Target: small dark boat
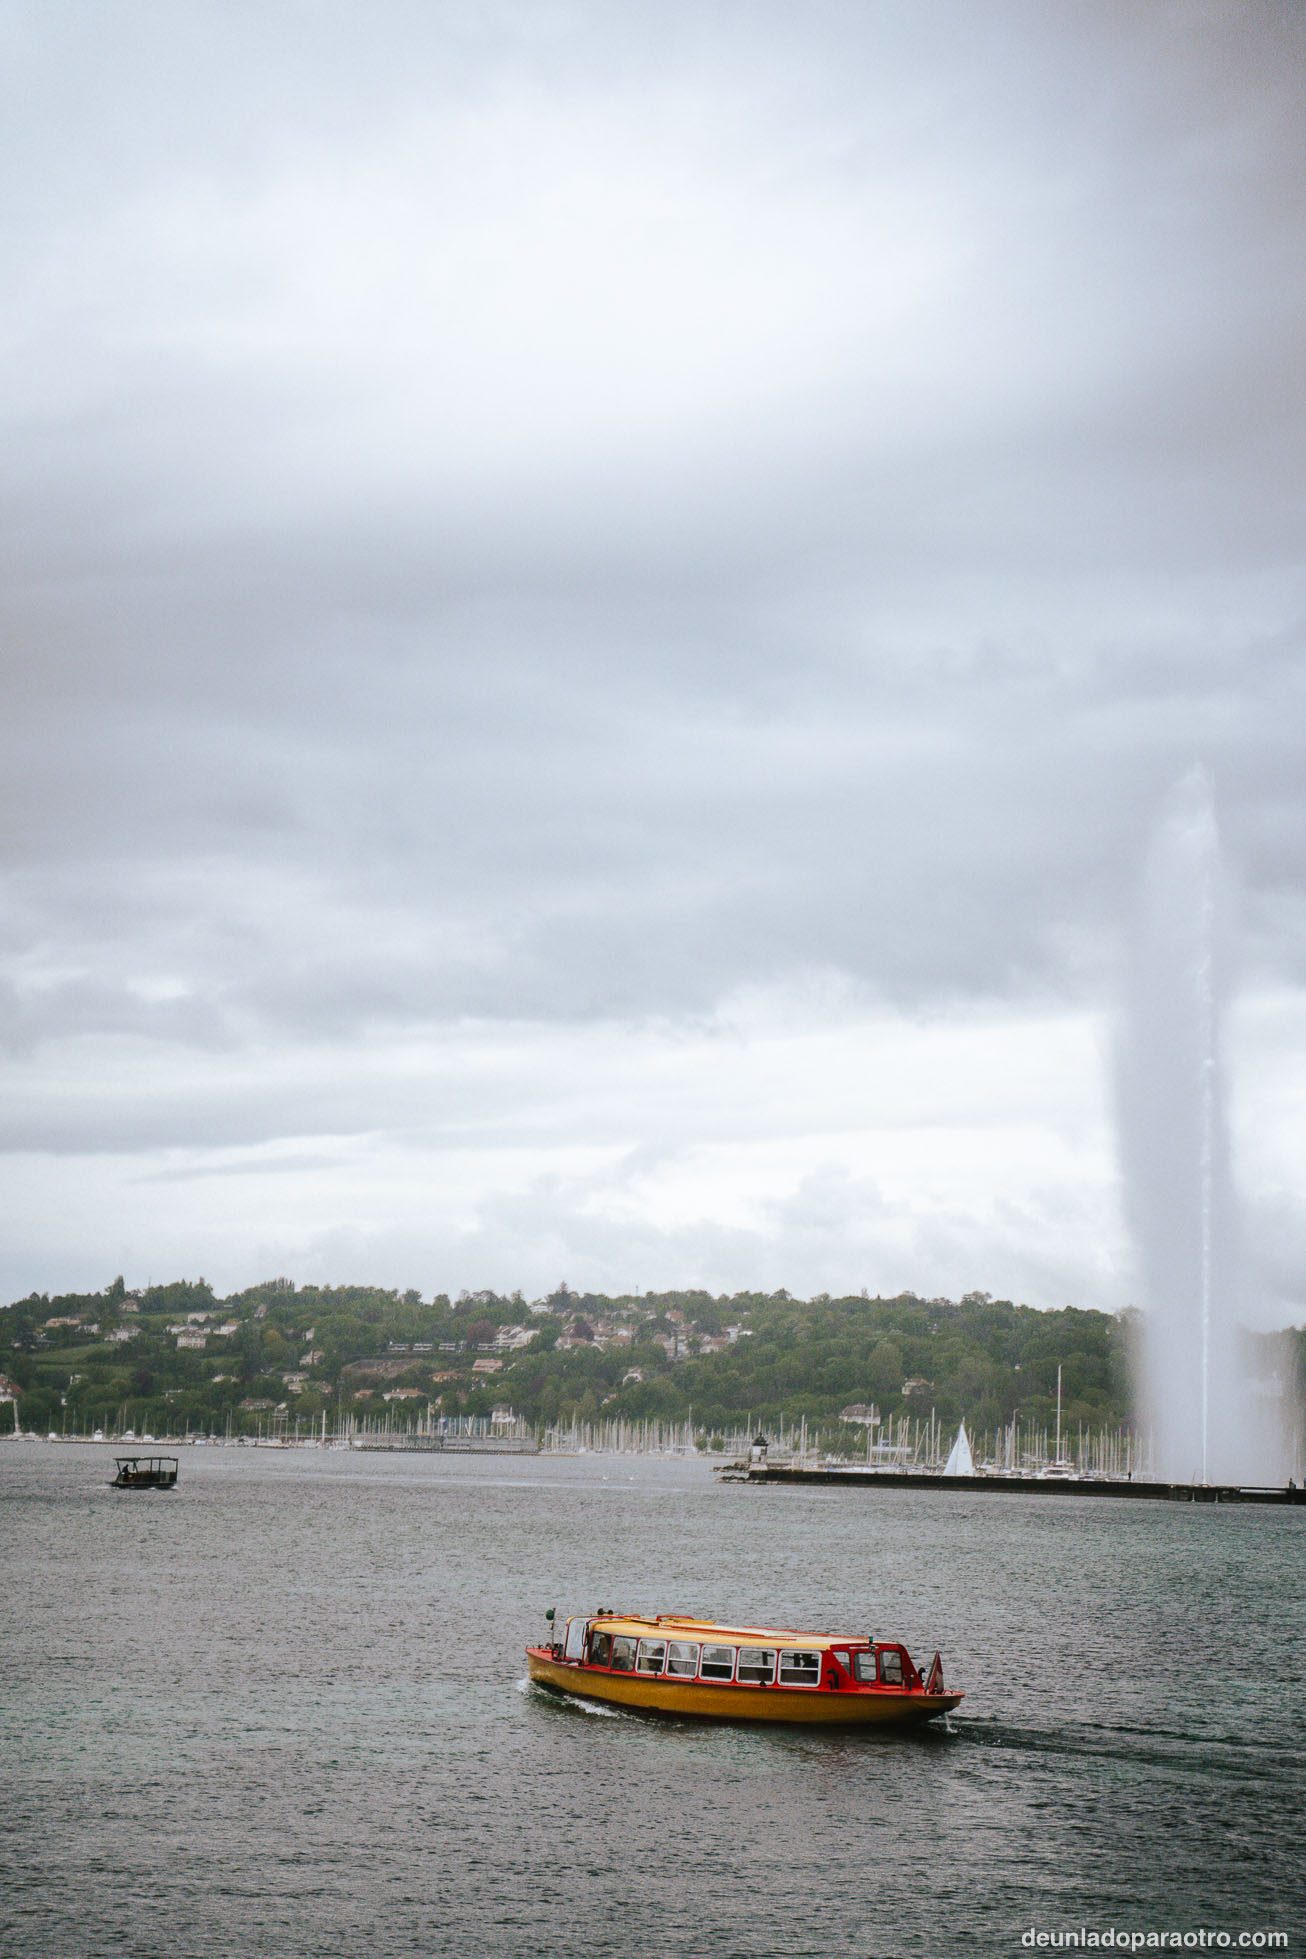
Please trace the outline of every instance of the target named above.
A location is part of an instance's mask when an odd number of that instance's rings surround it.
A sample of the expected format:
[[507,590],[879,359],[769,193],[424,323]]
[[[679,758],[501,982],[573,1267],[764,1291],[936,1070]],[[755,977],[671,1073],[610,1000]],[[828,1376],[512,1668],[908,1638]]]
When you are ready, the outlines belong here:
[[178,1472],[178,1458],[171,1456],[142,1457],[132,1456],[116,1458],[117,1473],[111,1487],[126,1489],[171,1489],[176,1485]]

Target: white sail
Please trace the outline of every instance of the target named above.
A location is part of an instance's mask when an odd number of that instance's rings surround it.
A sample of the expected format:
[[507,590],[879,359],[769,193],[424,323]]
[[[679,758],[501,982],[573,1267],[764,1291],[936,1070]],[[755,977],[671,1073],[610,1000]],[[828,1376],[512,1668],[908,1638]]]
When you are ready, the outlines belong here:
[[943,1472],[946,1476],[971,1476],[975,1474],[974,1464],[969,1441],[963,1419]]

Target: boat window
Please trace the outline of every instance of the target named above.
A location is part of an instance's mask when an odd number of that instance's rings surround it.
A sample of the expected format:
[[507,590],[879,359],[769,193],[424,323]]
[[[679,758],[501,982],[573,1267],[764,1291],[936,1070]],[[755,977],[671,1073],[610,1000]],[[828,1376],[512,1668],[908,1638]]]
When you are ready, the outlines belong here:
[[818,1686],[820,1677],[820,1655],[818,1651],[786,1649],[779,1654],[779,1680],[781,1685],[794,1686]]
[[771,1684],[774,1678],[776,1658],[775,1650],[752,1647],[740,1647],[739,1652],[737,1678],[740,1683],[757,1684]]
[[568,1620],[564,1647],[565,1657],[570,1660],[578,1660],[582,1657],[584,1639],[589,1622],[582,1618],[573,1618]]
[[634,1671],[637,1641],[634,1637],[616,1635],[613,1639],[610,1666],[614,1671],[629,1672]]
[[693,1677],[698,1671],[699,1648],[697,1644],[673,1641],[668,1643],[666,1666],[666,1674],[684,1677]]
[[853,1655],[854,1678],[861,1684],[874,1684],[877,1678],[876,1657],[874,1651],[859,1651]]
[[902,1656],[896,1649],[886,1649],[879,1652],[879,1668],[881,1682],[888,1685],[903,1685]]
[[657,1674],[662,1671],[666,1648],[666,1641],[659,1639],[642,1639],[639,1643],[637,1669],[640,1673]]
[[699,1677],[714,1680],[732,1680],[734,1673],[735,1649],[729,1646],[713,1645],[703,1645]]
[[590,1650],[590,1664],[601,1667],[607,1667],[610,1663],[612,1637],[608,1632],[598,1631],[592,1635]]

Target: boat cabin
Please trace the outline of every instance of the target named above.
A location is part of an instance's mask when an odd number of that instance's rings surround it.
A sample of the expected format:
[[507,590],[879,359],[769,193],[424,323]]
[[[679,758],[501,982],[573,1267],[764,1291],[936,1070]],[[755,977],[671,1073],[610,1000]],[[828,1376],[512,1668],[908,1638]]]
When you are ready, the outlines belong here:
[[110,1487],[132,1489],[171,1489],[176,1485],[178,1473],[178,1459],[174,1456],[129,1457],[116,1458],[117,1473]]
[[667,1614],[651,1620],[604,1613],[568,1618],[563,1639],[554,1649],[556,1658],[590,1672],[656,1677],[688,1684],[857,1692],[872,1688],[921,1690],[923,1680],[904,1646],[896,1643],[801,1634],[769,1629],[733,1628]]

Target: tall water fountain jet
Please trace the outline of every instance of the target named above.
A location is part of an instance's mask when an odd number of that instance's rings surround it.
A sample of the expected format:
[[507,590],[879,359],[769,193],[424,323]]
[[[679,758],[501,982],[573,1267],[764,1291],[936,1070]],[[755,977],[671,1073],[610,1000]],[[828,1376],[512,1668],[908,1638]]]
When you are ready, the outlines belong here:
[[1250,1381],[1239,1334],[1242,1317],[1237,1215],[1230,1167],[1220,1035],[1220,1011],[1228,980],[1228,898],[1211,787],[1204,771],[1194,770],[1178,785],[1165,806],[1149,854],[1140,927],[1120,1053],[1118,1100],[1127,1212],[1134,1236],[1145,1295],[1140,1401],[1152,1433],[1155,1473],[1168,1480],[1243,1483],[1273,1479],[1280,1470],[1272,1420]]

